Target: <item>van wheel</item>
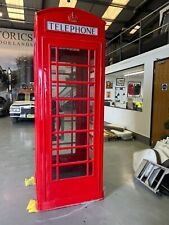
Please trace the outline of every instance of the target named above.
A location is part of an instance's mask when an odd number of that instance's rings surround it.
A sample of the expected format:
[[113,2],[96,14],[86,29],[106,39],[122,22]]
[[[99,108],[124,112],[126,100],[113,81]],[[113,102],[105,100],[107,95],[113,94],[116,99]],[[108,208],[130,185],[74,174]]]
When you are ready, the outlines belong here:
[[18,122],[18,118],[12,118],[12,122],[13,124]]

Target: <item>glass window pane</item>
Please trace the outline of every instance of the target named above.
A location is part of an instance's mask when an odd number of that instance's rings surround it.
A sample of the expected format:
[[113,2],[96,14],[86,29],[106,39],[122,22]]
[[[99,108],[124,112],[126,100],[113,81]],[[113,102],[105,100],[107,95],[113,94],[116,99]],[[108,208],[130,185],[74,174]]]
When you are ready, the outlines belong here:
[[51,61],[54,61],[52,62],[56,61],[56,49],[55,48],[51,48]]
[[64,98],[79,98],[81,97],[86,98],[87,96],[88,85],[86,84],[59,84],[59,97]]
[[93,163],[91,161],[89,164],[89,175],[93,175]]
[[94,67],[90,67],[90,82],[94,82],[95,80],[95,68]]
[[19,93],[17,97],[17,100],[20,101],[25,101],[25,94],[23,93]]
[[[52,121],[52,132],[58,132],[56,131],[61,130],[61,119],[60,117],[58,121],[58,118],[54,118],[53,116]],[[58,130],[58,128],[59,128],[59,129]]]
[[56,98],[57,96],[56,97],[57,92],[57,88],[56,83],[52,83],[52,98]]
[[90,113],[93,114],[94,114],[94,101],[90,101]]
[[52,169],[52,180],[56,180],[57,178],[57,173],[56,166],[53,166]]
[[52,134],[52,149],[56,149],[57,147],[57,135],[56,134]]
[[59,163],[67,163],[72,162],[83,161],[87,159],[87,155],[86,152],[87,154],[86,148],[79,148],[77,149],[67,150],[63,150],[59,151]]
[[93,130],[94,128],[94,117],[92,116],[90,116],[90,121],[89,122],[90,126],[90,130]]
[[90,65],[94,65],[95,64],[94,59],[94,51],[92,49],[90,52]]
[[67,130],[83,130],[87,129],[87,117],[66,117],[68,118],[64,118],[64,128],[65,132]]
[[126,109],[133,110],[141,112],[143,111],[143,106],[144,106],[143,102],[144,92],[144,65],[141,65],[134,67],[123,70],[117,71],[106,76],[105,95],[105,105],[112,107],[114,107]]
[[56,164],[57,162],[57,151],[56,150],[52,150],[52,164]]
[[94,98],[94,84],[91,84],[90,87],[90,98]]
[[86,114],[87,112],[87,100],[69,100],[65,99],[67,100],[61,100],[59,104],[60,104],[60,110],[61,110],[63,114]]
[[89,160],[93,160],[94,156],[93,158],[94,155],[93,150],[94,152],[94,148],[92,147],[90,147],[89,150]]
[[58,51],[58,61],[63,63],[80,64],[87,64],[88,62],[88,50],[77,49],[69,48],[59,48]]
[[51,65],[51,77],[52,81],[56,81],[56,65]]
[[85,176],[86,174],[86,164],[82,164],[78,165],[74,165],[64,166],[59,167],[59,178],[62,179],[76,177]]
[[83,67],[67,66],[58,66],[58,74],[59,78],[58,76],[59,81],[88,81],[88,69],[87,67]]
[[65,133],[64,135],[64,139],[60,139],[59,142],[59,147],[72,146],[76,146],[87,145],[87,133],[85,132],[79,132],[75,133],[71,132],[72,133]]
[[89,137],[89,143],[90,145],[94,145],[94,136],[93,132],[90,132]]

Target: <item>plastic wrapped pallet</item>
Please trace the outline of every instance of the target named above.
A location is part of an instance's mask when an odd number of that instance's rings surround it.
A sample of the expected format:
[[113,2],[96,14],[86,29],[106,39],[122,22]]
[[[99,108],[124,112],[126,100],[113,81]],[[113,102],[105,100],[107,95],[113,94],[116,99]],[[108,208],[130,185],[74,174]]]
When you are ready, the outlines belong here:
[[112,134],[113,133],[118,137],[124,140],[129,140],[133,139],[133,133],[131,131],[125,130],[123,132],[112,129],[111,130]]

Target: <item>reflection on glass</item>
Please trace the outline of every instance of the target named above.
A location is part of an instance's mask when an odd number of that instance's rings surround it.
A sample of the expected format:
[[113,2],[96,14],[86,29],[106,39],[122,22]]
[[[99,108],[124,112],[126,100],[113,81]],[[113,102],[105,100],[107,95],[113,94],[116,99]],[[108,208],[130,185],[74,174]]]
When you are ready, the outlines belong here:
[[64,98],[86,98],[88,89],[88,85],[86,84],[60,84],[59,87],[59,97]]
[[86,152],[87,154],[86,148],[77,148],[79,149],[67,150],[63,150],[59,151],[59,163],[65,163],[74,162],[78,162],[83,161],[87,159],[87,155]]
[[90,52],[90,65],[94,65],[95,64],[94,59],[94,51],[92,49]]
[[88,68],[83,67],[67,66],[58,66],[58,71],[59,77],[57,78],[61,81],[88,81]]
[[93,101],[95,90],[95,72],[94,68],[95,64],[95,51],[91,50],[64,48],[51,48],[51,77],[50,81],[51,89],[51,112],[52,116],[51,123],[51,134],[52,138],[51,159],[52,180],[83,176],[89,175],[93,175],[93,164],[92,160],[94,160],[94,147],[88,145],[93,145],[94,140],[93,136],[94,122],[94,116],[89,114],[94,114],[94,101]]
[[144,80],[144,65],[142,65],[135,67],[131,68],[121,71],[115,72],[111,74],[106,76],[106,84],[110,83],[111,87],[107,85],[105,85],[105,106],[109,106],[126,109],[131,110],[139,111],[142,112],[143,110]]
[[90,101],[90,113],[93,114],[94,112],[94,101]]
[[91,85],[90,86],[90,98],[94,98],[94,84],[93,84]]
[[67,130],[86,130],[87,128],[87,117],[81,116],[83,117],[70,117],[64,118],[64,128],[65,132]]
[[64,140],[59,140],[59,146],[62,147],[67,147],[76,146],[87,145],[87,132],[82,132],[74,133],[70,132],[72,133],[66,133],[64,137]]
[[59,48],[58,53],[58,61],[63,63],[80,64],[86,64],[87,66],[88,62],[88,50],[77,49],[67,48]]
[[89,119],[90,128],[89,126],[90,130],[92,130],[94,129],[94,121],[93,116],[90,116],[90,121]]
[[75,177],[85,176],[86,174],[86,164],[78,164],[80,165],[75,165],[63,166],[59,167],[59,179],[63,179]]
[[89,175],[93,175],[93,163],[91,161],[89,164]]
[[52,169],[52,180],[56,180],[57,179],[56,166],[53,166]]
[[56,81],[56,65],[51,65],[51,77],[52,81]]
[[53,48],[51,48],[51,61],[54,62],[56,61],[56,50],[53,46]]
[[86,114],[87,112],[87,105],[88,101],[86,100],[71,100],[65,99],[67,100],[60,100],[60,106],[62,110],[63,114]]
[[89,144],[92,145],[94,144],[94,139],[93,132],[90,132],[89,137]]

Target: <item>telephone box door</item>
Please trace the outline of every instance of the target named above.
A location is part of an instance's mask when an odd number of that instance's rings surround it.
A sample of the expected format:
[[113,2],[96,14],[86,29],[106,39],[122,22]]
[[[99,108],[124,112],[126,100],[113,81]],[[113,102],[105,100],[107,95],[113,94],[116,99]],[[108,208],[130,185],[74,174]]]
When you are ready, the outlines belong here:
[[99,152],[100,138],[100,133],[98,133],[100,129],[100,119],[98,111],[100,110],[100,99],[98,94],[100,91],[101,73],[99,65],[101,44],[87,42],[83,43],[79,42],[69,43],[64,40],[55,40],[48,38],[43,38],[44,53],[44,71],[45,103],[44,109],[45,111],[45,128],[46,170],[45,174],[46,190],[46,208],[51,207],[59,207],[93,199],[100,199],[103,197],[102,186],[102,152]]

